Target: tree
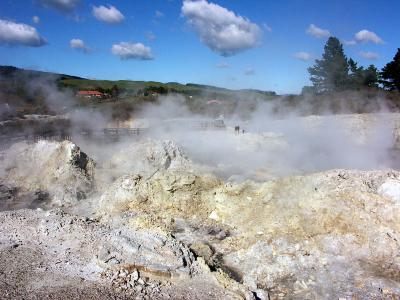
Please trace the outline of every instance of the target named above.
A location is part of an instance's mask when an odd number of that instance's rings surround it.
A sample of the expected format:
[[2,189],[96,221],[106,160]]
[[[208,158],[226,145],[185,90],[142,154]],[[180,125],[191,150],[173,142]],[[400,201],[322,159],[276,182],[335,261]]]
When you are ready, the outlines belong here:
[[351,58],[348,60],[349,70],[349,74],[348,83],[347,87],[351,89],[359,89],[364,83],[365,71],[363,67],[358,67],[356,62]]
[[373,87],[377,88],[378,86],[379,74],[377,69],[374,65],[370,65],[366,70],[362,66],[358,67],[356,62],[351,58],[348,60],[349,68],[349,76],[348,89],[359,89],[363,87]]
[[318,93],[341,90],[345,89],[348,84],[349,70],[348,62],[343,50],[343,46],[336,37],[330,37],[327,42],[324,48],[324,52],[321,60],[316,60],[315,65],[307,69],[310,74],[310,79]]
[[394,90],[396,89],[400,91],[400,48],[398,48],[397,52],[392,61],[387,64],[386,65],[382,70],[381,77],[382,75],[382,82],[385,88],[389,90]]
[[314,86],[304,86],[302,89],[302,90],[301,94],[304,95],[312,95],[316,93]]
[[114,98],[118,98],[119,93],[119,89],[117,85],[113,85],[113,86],[110,91],[111,97]]
[[378,88],[379,78],[379,73],[376,67],[373,64],[368,67],[368,68],[364,70],[363,78],[363,82],[362,82],[364,86],[373,87]]

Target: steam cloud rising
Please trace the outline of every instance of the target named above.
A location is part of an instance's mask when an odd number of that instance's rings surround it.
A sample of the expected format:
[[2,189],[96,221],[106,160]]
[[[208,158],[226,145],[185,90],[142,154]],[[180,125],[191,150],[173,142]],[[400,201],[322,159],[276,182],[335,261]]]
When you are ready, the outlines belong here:
[[[348,115],[332,114],[329,107],[325,108],[324,116],[313,116],[303,117],[304,111],[309,111],[312,102],[304,99],[304,104],[295,108],[286,108],[281,100],[268,101],[255,99],[243,99],[239,100],[233,113],[221,117],[227,126],[226,130],[198,130],[197,125],[217,117],[218,102],[209,104],[216,107],[212,117],[194,113],[185,97],[177,95],[160,96],[156,103],[145,104],[142,108],[131,115],[131,127],[146,127],[145,135],[129,136],[111,143],[88,139],[81,136],[82,127],[97,132],[110,125],[112,112],[106,114],[75,106],[71,91],[61,91],[51,81],[44,79],[30,82],[32,93],[39,89],[46,95],[45,99],[50,108],[58,109],[63,108],[72,125],[71,132],[74,141],[91,157],[101,163],[108,160],[113,154],[133,143],[140,143],[144,139],[151,138],[157,140],[173,140],[189,158],[211,172],[226,179],[241,181],[247,179],[264,180],[292,174],[300,174],[338,168],[361,169],[380,169],[396,166],[398,161],[391,151],[395,142],[394,137],[394,125],[389,114],[385,114],[386,108],[382,106],[381,113],[370,115]],[[240,133],[235,133],[233,128],[240,125]],[[344,105],[341,112],[346,112]]]

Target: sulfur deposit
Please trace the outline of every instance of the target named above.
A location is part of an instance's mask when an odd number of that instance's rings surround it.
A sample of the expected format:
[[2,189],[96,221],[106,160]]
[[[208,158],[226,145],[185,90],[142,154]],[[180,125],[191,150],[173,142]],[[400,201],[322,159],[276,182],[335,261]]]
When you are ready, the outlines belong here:
[[[93,159],[72,142],[39,142],[34,144],[18,143],[2,154],[0,196],[2,211],[0,215],[0,291],[2,298],[71,298],[203,299],[398,299],[400,295],[400,172],[385,165],[385,161],[375,170],[324,168],[325,164],[319,164],[320,169],[310,172],[288,161],[273,160],[273,153],[288,153],[294,141],[271,125],[270,132],[236,135],[226,132],[214,135],[230,144],[232,158],[238,158],[247,153],[255,153],[248,159],[267,158],[271,163],[248,169],[246,175],[237,180],[243,165],[238,162],[233,168],[225,164],[212,165],[212,157],[198,157],[195,150],[189,147],[180,136],[177,141],[145,138],[115,146],[108,156],[93,151]],[[373,139],[367,128],[376,119],[357,116],[344,116],[347,134],[361,131],[359,144],[366,144]],[[395,150],[397,115],[391,115],[391,147]],[[321,122],[318,117],[303,119],[311,131]],[[81,148],[93,149],[85,145]]]

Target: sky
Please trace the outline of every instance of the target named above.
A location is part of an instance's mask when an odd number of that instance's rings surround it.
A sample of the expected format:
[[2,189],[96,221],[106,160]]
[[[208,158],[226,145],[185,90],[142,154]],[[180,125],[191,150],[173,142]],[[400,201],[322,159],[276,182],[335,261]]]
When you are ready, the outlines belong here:
[[124,80],[138,80],[205,84],[235,89],[249,88],[274,91],[280,94],[299,93],[304,85],[310,85],[307,69],[322,55],[324,45],[329,36],[337,36],[344,45],[345,54],[364,66],[374,64],[380,69],[393,58],[400,45],[399,21],[400,0],[337,0],[331,1],[309,0],[234,0],[106,0],[0,0],[0,65],[11,65],[24,68],[55,72],[97,79]]

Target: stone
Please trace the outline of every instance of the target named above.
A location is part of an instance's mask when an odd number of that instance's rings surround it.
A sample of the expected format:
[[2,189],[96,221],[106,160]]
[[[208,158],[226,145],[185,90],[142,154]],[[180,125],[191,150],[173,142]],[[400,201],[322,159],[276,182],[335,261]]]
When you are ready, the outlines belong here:
[[139,279],[139,273],[136,269],[132,272],[131,276],[132,274],[132,278],[135,282],[136,281]]
[[400,204],[400,180],[396,179],[388,178],[378,189],[378,194],[383,196],[388,197]]

